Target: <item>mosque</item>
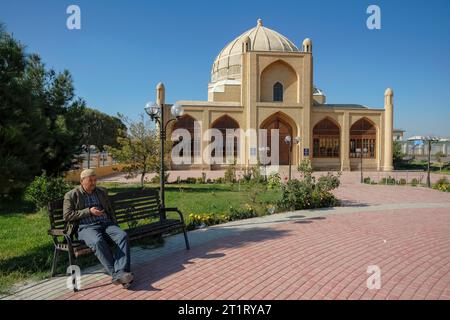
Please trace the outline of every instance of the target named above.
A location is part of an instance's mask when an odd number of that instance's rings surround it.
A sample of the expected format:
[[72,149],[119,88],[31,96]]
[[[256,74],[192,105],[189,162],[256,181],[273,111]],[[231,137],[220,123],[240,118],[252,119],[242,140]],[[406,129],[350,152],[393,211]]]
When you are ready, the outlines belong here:
[[[184,115],[168,129],[168,138],[171,131],[180,128],[186,129],[194,136],[194,123],[201,123],[200,130],[203,134],[209,128],[219,129],[225,137],[226,129],[265,129],[269,131],[279,128],[279,165],[287,165],[290,161],[294,166],[304,159],[310,159],[314,170],[341,170],[346,171],[359,169],[361,161],[365,170],[389,171],[393,169],[393,92],[389,87],[384,94],[384,109],[373,108],[357,104],[328,104],[324,91],[315,87],[313,80],[313,44],[311,39],[306,38],[299,47],[279,33],[264,26],[262,20],[258,19],[256,26],[242,34],[227,44],[219,53],[212,65],[207,101],[192,101],[184,100],[176,102],[184,108]],[[256,162],[261,149],[261,141],[253,141],[247,137],[240,140],[240,146],[224,144],[224,153],[231,146],[234,157],[238,157],[241,164],[249,165]],[[193,161],[191,164],[171,164],[171,170],[201,169],[210,170],[223,168],[226,164],[219,165]],[[192,139],[191,158],[198,158],[209,143],[202,136]],[[157,89],[157,99],[164,101],[164,87],[160,84]],[[267,139],[268,153],[273,142],[268,134]],[[291,144],[286,143],[286,136],[291,136]]]

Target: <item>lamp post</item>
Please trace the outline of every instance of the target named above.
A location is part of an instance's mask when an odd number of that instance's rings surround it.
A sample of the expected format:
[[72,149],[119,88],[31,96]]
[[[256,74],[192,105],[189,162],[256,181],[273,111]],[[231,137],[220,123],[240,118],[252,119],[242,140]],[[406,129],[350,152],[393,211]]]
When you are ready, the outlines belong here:
[[356,152],[360,157],[360,173],[361,177],[360,178],[360,182],[362,183],[364,182],[363,173],[363,156],[367,154],[368,153],[368,149],[366,148],[356,148]]
[[431,160],[431,152],[432,144],[437,142],[440,140],[434,137],[427,137],[423,140],[427,142],[428,148],[428,152],[427,171],[427,187],[430,188],[431,186],[430,170]]
[[[289,135],[287,135],[284,140],[287,145],[288,145],[289,149],[288,155],[289,173],[289,182],[291,179],[291,162],[292,155],[291,157],[292,149],[292,137]],[[294,138],[294,141],[297,145],[300,141],[300,136],[299,138],[298,136]]]
[[164,107],[167,106],[163,103],[148,102],[145,106],[144,110],[150,117],[152,121],[157,121],[159,129],[160,147],[160,189],[161,207],[165,209],[165,181],[164,158],[164,146],[166,138],[166,134],[167,126],[170,122],[178,120],[183,114],[183,109],[179,104],[174,104],[171,108],[171,113],[175,118],[169,120],[165,123],[164,116]]
[[265,181],[267,181],[267,172],[266,168],[267,164],[267,154],[270,150],[270,147],[266,146],[264,147],[260,147],[259,149],[260,153],[264,154],[264,164],[263,162],[264,171]]

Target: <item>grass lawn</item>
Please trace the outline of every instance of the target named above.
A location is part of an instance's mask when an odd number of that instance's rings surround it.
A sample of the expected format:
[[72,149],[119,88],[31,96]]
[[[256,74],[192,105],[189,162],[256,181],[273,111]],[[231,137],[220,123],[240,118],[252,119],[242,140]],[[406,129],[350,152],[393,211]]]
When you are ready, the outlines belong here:
[[[402,161],[394,164],[395,170],[414,170],[427,171],[427,161],[423,160],[412,160],[408,161]],[[442,168],[440,168],[438,164],[436,162],[432,162],[430,166],[430,170],[432,173],[441,174],[450,174],[450,166],[448,162],[443,164]]]
[[[53,250],[52,238],[46,234],[49,227],[49,222],[46,212],[34,212],[31,206],[25,202],[17,203],[6,203],[0,203],[0,293],[7,293],[15,283],[21,282],[29,279],[34,280],[42,279],[50,275]],[[202,214],[214,213],[219,214],[227,213],[231,205],[237,207],[250,201],[247,190],[242,186],[236,185],[232,186],[223,184],[195,184],[175,185],[167,185],[166,192],[166,206],[176,206],[183,212],[187,222],[189,213]],[[138,185],[113,183],[100,183],[99,185],[107,187],[111,194],[138,188]],[[257,200],[264,202],[272,202],[278,200],[281,192],[272,190],[259,194]],[[98,260],[93,256],[80,258],[79,264],[83,267],[94,264]],[[64,273],[66,264],[62,262],[68,258],[61,255],[59,272]],[[146,187],[159,187],[155,185],[146,185]]]

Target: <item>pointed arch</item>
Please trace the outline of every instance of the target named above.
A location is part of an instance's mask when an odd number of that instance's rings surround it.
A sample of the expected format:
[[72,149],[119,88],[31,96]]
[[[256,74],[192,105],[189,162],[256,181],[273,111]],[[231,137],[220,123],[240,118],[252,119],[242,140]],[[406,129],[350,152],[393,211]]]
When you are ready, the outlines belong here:
[[313,131],[313,158],[340,158],[340,127],[338,123],[333,119],[329,117],[325,117],[314,126]]
[[360,150],[366,150],[367,152],[362,154],[364,158],[376,158],[376,141],[377,129],[375,123],[366,117],[362,117],[354,123],[350,128],[350,157],[353,158],[360,157],[357,151]]
[[[298,102],[298,88],[299,76],[295,69],[288,63],[283,60],[279,59],[266,66],[260,73],[260,101],[265,102],[271,102],[275,101],[279,102],[283,101],[290,102]],[[275,86],[279,82],[278,89],[282,87],[282,92],[281,101],[279,95],[276,95]]]
[[[226,164],[226,155],[232,153],[235,160],[237,159],[238,153],[238,138],[239,137],[235,136],[232,144],[228,141],[227,141],[226,137],[227,129],[233,129],[235,130],[240,128],[238,121],[237,121],[226,113],[218,118],[211,124],[211,128],[218,129],[222,133],[223,149],[222,151],[223,159],[222,163]],[[214,158],[215,154],[215,150],[213,150],[212,155]]]
[[267,138],[266,145],[270,148],[268,153],[269,157],[271,153],[271,130],[279,130],[279,165],[287,165],[289,162],[289,152],[293,150],[290,150],[288,145],[285,142],[285,137],[289,135],[293,138],[297,135],[296,130],[296,125],[292,118],[282,112],[276,112],[270,116],[265,119],[261,124],[259,128],[267,130]]
[[[188,114],[185,114],[182,116],[173,123],[171,133],[175,132],[175,130],[180,129],[184,129],[188,131],[191,137],[191,161],[194,157],[200,155],[195,153],[200,151],[200,145],[201,141],[196,137],[195,132],[195,123],[197,120],[192,116]],[[173,143],[172,148],[182,141],[176,139]],[[180,156],[183,156],[182,150]]]

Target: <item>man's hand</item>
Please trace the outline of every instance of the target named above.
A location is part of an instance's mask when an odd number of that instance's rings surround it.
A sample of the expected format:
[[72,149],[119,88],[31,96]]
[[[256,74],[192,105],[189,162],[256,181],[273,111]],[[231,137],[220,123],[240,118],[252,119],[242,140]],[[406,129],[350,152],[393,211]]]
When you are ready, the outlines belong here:
[[98,210],[98,208],[96,207],[91,207],[90,209],[90,213],[95,216],[101,216],[105,214],[105,211],[103,210]]

